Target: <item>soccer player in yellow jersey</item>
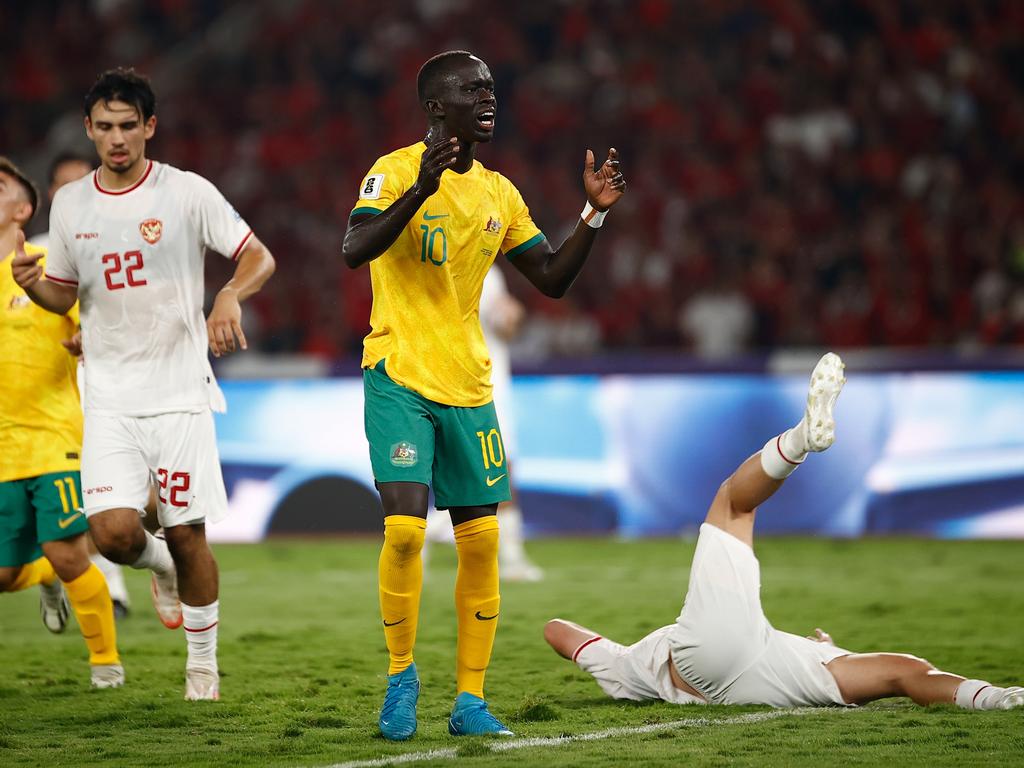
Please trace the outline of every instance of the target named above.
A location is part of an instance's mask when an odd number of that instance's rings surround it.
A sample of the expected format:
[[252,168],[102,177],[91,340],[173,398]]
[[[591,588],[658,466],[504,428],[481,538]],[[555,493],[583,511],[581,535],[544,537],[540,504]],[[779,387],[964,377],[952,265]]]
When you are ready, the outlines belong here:
[[14,281],[10,265],[15,250],[23,247],[33,255],[46,250],[24,243],[23,227],[33,217],[39,196],[28,178],[5,157],[0,160],[0,390],[0,591],[15,591],[36,585],[41,586],[44,624],[52,631],[62,632],[67,619],[65,589],[90,652],[92,686],[103,688],[123,686],[124,674],[117,651],[113,607],[104,576],[89,559],[85,534],[89,527],[81,510],[80,457],[83,421],[76,381],[76,361],[61,345],[73,336],[78,326],[77,304],[63,317],[38,308]]
[[510,498],[507,464],[491,394],[490,363],[477,312],[484,278],[499,251],[546,296],[562,297],[582,269],[607,211],[626,191],[615,149],[597,171],[588,149],[583,177],[587,203],[572,234],[555,250],[535,224],[515,185],[473,159],[477,143],[491,140],[497,115],[494,82],[486,63],[466,51],[452,51],[435,56],[423,65],[417,79],[418,98],[429,122],[426,140],[379,158],[363,181],[343,242],[343,257],[351,269],[370,262],[373,297],[370,332],[364,342],[365,425],[373,469],[384,510],[384,543],[379,562],[379,597],[390,661],[387,690],[379,721],[383,736],[401,741],[415,734],[419,681],[413,657],[422,582],[422,550],[430,485],[437,509],[448,509],[454,526],[458,559],[455,595],[458,629],[456,660],[457,698],[448,724],[451,735],[512,734],[488,709],[482,693],[499,614],[497,504]]

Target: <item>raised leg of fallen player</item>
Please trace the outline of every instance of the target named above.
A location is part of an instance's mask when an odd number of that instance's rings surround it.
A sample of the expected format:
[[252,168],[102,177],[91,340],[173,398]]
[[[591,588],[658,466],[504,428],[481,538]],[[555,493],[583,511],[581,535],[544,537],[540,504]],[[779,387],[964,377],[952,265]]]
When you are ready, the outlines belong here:
[[[1003,688],[939,670],[923,659],[903,653],[854,653],[835,647],[830,636],[818,628],[814,637],[802,638],[775,630],[764,620],[757,591],[760,583],[757,563],[751,552],[756,511],[804,461],[807,453],[827,450],[834,438],[832,407],[843,383],[841,360],[830,354],[821,359],[812,378],[807,412],[797,426],[768,441],[763,450],[746,460],[721,486],[709,510],[695,552],[686,604],[676,624],[661,628],[629,648],[609,642],[591,630],[568,621],[552,620],[545,628],[545,638],[556,651],[592,673],[606,691],[617,697],[680,700],[671,690],[665,694],[655,671],[642,680],[636,670],[667,668],[673,689],[692,695],[692,700],[719,703],[756,703],[786,706],[839,703],[860,704],[887,697],[908,697],[918,704],[953,703],[965,709],[1005,709],[1024,706],[1024,687]],[[746,628],[751,634],[768,632],[771,637],[764,649],[740,642],[734,652],[760,654],[757,662],[731,682],[729,665],[702,646],[699,626],[720,625],[733,632]],[[818,675],[815,660],[825,665],[830,677],[823,681]],[[797,671],[788,682],[778,670]],[[740,593],[742,599],[730,605],[729,594]],[[621,664],[622,659],[635,655],[637,664]],[[755,620],[741,614],[752,606]],[[780,664],[769,670],[775,657]]]
[[91,533],[101,552],[111,560],[138,569],[150,569],[153,573],[151,587],[156,610],[163,624],[172,630],[184,624],[188,654],[186,669],[186,698],[192,700],[219,699],[219,675],[216,655],[218,612],[218,569],[207,542],[204,523],[182,524],[164,527],[162,538],[143,528],[138,509],[120,508],[97,512],[89,517]]

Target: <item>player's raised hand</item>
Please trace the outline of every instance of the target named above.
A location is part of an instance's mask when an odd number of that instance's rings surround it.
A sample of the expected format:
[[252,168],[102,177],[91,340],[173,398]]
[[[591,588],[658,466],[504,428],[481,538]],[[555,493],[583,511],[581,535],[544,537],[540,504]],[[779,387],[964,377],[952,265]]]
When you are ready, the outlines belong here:
[[210,313],[207,319],[207,326],[210,350],[216,358],[236,350],[236,336],[239,347],[243,350],[247,349],[247,343],[240,324],[241,316],[241,309],[236,290],[231,289],[222,289],[217,295]]
[[44,271],[42,266],[38,263],[44,254],[41,252],[34,255],[27,254],[25,248],[25,237],[23,232],[19,230],[16,234],[15,253],[11,266],[13,278],[18,285],[23,288],[29,288],[41,279]]
[[620,169],[620,163],[616,148],[610,148],[607,159],[600,168],[595,170],[595,158],[593,152],[588,149],[586,153],[586,159],[583,177],[586,194],[592,207],[600,211],[605,211],[617,202],[625,192],[626,183]]
[[444,132],[440,132],[437,138],[431,139],[421,158],[421,165],[416,184],[427,196],[434,194],[439,187],[441,177],[444,170],[453,166],[458,158],[460,149],[456,138],[447,136]]

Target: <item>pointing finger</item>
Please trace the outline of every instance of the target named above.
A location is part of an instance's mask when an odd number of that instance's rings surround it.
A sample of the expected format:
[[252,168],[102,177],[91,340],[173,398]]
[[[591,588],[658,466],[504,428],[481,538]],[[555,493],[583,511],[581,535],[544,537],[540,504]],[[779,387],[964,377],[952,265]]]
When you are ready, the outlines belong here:
[[594,154],[591,149],[586,149],[585,169],[586,173],[593,173],[594,171],[595,159]]

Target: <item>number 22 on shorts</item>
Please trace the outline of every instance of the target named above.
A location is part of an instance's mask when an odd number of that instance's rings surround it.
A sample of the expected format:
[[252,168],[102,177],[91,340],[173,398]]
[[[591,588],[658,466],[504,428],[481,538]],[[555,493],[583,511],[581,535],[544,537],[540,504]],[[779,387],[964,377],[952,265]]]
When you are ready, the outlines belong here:
[[161,503],[176,507],[187,507],[191,499],[182,497],[190,492],[190,474],[186,472],[171,472],[165,468],[159,468],[157,472],[158,484],[158,498]]

